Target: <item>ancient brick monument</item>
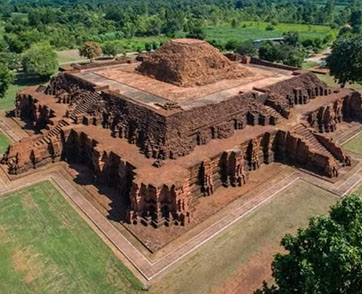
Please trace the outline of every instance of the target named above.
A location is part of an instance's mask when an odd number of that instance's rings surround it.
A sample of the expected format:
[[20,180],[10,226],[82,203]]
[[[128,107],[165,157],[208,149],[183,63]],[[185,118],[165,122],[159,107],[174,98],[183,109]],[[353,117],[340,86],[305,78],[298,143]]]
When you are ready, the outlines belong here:
[[351,160],[344,150],[335,144],[328,134],[335,131],[341,121],[359,120],[361,115],[361,97],[359,93],[350,89],[330,88],[310,72],[294,71],[231,61],[206,42],[197,40],[182,39],[169,42],[139,63],[127,59],[111,66],[98,65],[91,68],[74,67],[53,78],[47,87],[30,87],[18,93],[13,115],[19,117],[33,127],[39,133],[11,145],[1,159],[10,174],[19,174],[61,160],[86,164],[92,171],[94,179],[116,187],[120,197],[127,197],[129,203],[127,217],[129,223],[157,226],[174,224],[185,225],[190,222],[195,198],[210,196],[221,186],[233,188],[247,183],[249,174],[265,165],[276,161],[297,166],[327,177],[337,177],[340,169],[351,164]]

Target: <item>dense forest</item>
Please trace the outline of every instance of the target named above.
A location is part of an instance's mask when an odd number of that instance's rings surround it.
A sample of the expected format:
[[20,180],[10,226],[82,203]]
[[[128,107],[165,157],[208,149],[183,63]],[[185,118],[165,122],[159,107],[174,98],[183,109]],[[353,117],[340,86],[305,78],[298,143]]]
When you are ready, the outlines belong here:
[[10,52],[22,53],[34,43],[48,41],[53,48],[58,49],[76,48],[88,41],[95,41],[100,43],[136,37],[151,36],[165,36],[172,37],[183,32],[191,32],[197,27],[228,25],[236,27],[244,21],[270,22],[271,24],[284,23],[295,23],[315,25],[319,24],[328,25],[333,29],[340,27],[349,22],[361,22],[362,1],[352,0],[330,0],[326,1],[298,0],[206,0],[202,1],[186,0],[155,0],[151,1],[139,0],[94,0],[90,1],[80,0],[42,0],[38,1],[18,0],[12,1],[0,0],[0,9],[2,25],[0,47],[7,47]]
[[[57,71],[59,63],[79,62],[80,57],[86,57],[91,61],[103,55],[109,58],[128,52],[151,50],[155,49],[170,38],[185,37],[204,39],[223,51],[232,51],[247,55],[255,55],[267,60],[299,67],[303,66],[305,59],[309,54],[318,52],[330,45],[338,36],[356,34],[360,33],[362,21],[362,0],[172,0],[41,0],[0,0],[0,97],[6,96],[10,102],[13,98],[13,92],[24,84],[20,79],[25,72],[27,78],[35,76],[46,80]],[[64,57],[55,52],[67,49],[79,49],[79,55],[71,56],[76,50],[65,51]],[[282,36],[283,41],[278,43],[264,40]],[[256,40],[262,43],[255,47]]]

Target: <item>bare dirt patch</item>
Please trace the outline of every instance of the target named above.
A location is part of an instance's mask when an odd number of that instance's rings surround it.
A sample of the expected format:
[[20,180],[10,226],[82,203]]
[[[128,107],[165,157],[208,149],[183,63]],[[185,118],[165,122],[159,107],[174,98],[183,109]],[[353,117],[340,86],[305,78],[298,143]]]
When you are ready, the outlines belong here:
[[24,274],[23,281],[27,284],[31,283],[41,275],[44,269],[44,265],[39,259],[39,254],[34,253],[30,246],[23,249],[16,247],[13,254],[12,259],[12,264],[15,270]]
[[33,209],[37,207],[37,204],[35,203],[33,198],[31,194],[29,193],[27,193],[23,196],[22,201],[23,207],[26,209]]

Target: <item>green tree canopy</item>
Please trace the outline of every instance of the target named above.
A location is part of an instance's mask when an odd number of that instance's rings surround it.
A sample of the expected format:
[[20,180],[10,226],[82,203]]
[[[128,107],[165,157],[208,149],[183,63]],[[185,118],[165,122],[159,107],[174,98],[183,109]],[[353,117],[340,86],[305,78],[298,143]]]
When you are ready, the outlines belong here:
[[79,55],[87,58],[91,61],[89,62],[93,62],[93,58],[94,59],[102,55],[102,49],[99,43],[95,42],[85,42],[79,49]]
[[260,58],[268,61],[281,63],[292,66],[296,67],[300,67],[304,61],[306,55],[304,49],[299,46],[294,47],[286,43],[279,44],[271,42],[272,41],[268,41],[263,43],[259,49],[259,56]]
[[111,41],[109,41],[103,44],[102,49],[104,55],[109,56],[116,57],[118,53],[119,52],[118,47],[116,43]]
[[25,52],[22,56],[22,64],[25,72],[33,74],[37,74],[40,78],[47,79],[53,74],[57,71],[59,66],[56,53],[52,49],[48,44],[35,44]]
[[295,47],[300,45],[300,37],[298,32],[294,32],[290,31],[289,32],[283,33],[284,41],[284,43],[289,45]]
[[343,88],[349,81],[350,83],[361,82],[362,80],[362,34],[358,34],[356,35],[345,35],[337,39],[333,45],[331,54],[326,58],[327,66],[330,70],[331,75],[333,75],[338,82]]
[[192,24],[191,24],[189,32],[186,36],[188,38],[200,39],[201,40],[205,39],[206,35],[202,27],[202,26],[201,22],[196,22]]
[[275,285],[269,286],[264,282],[264,287],[254,293],[261,294],[289,294],[293,293],[316,294],[356,294],[361,293],[362,283],[362,199],[356,195],[352,195],[345,198],[332,207],[329,216],[322,216],[311,219],[308,228],[299,230],[295,236],[289,234],[284,237],[281,244],[287,252],[286,254],[276,254],[272,266],[272,271],[275,281]]
[[230,40],[229,39],[225,45],[225,49],[229,51],[235,51],[239,45],[239,41],[234,39]]
[[9,70],[5,64],[1,63],[0,64],[0,98],[3,98],[6,92],[10,85],[13,81],[14,80],[14,76],[13,72]]
[[241,43],[240,43],[236,50],[236,52],[242,55],[244,55],[253,56],[257,54],[257,50],[252,41],[250,40],[246,41],[245,41]]

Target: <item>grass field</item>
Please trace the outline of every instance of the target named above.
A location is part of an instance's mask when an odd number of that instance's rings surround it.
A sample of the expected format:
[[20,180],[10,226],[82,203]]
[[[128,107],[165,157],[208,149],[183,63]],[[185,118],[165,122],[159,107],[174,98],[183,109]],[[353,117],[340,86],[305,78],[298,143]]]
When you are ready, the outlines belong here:
[[36,77],[31,76],[23,74],[24,73],[18,73],[15,80],[13,84],[11,84],[4,97],[0,99],[0,110],[8,110],[13,109],[15,105],[15,101],[16,93],[21,90],[25,87],[28,86],[37,85],[41,83],[43,81],[41,81]]
[[305,226],[311,216],[327,213],[329,208],[337,199],[328,192],[301,181],[297,181],[270,201],[259,208],[222,234],[199,248],[195,254],[160,281],[151,287],[151,293],[196,293],[200,294],[207,293],[251,293],[260,286],[263,279],[267,279],[270,274],[270,266],[273,254],[280,250],[279,243],[282,237],[288,232],[295,232],[298,227]]
[[355,191],[353,191],[354,194],[358,194],[356,195],[362,196],[362,185],[360,185],[360,187],[359,185]]
[[357,153],[358,154],[362,156],[362,135],[359,135],[346,143],[343,147],[347,150],[351,152]]
[[11,142],[10,139],[6,136],[0,131],[0,154],[4,153],[7,149],[10,142]]
[[24,294],[31,293],[137,293],[141,286],[139,282],[130,272],[113,254],[107,246],[70,206],[50,182],[42,182],[8,196],[0,200],[0,293]]
[[79,52],[78,49],[69,49],[71,50],[56,51],[56,52],[58,59],[59,64],[64,64],[79,61],[84,61],[88,60],[83,57],[79,56]]
[[242,41],[251,39],[251,40],[268,38],[279,37],[285,32],[292,31],[299,32],[301,39],[312,38],[317,38],[315,37],[323,38],[327,35],[331,33],[335,34],[336,31],[327,26],[315,25],[293,24],[288,24],[282,23],[275,26],[275,30],[271,31],[267,31],[266,28],[270,23],[266,22],[242,22],[239,26],[235,28],[231,28],[227,26],[208,27],[205,29],[206,35],[207,40],[216,40],[225,43],[229,40],[233,39]]
[[309,69],[319,66],[319,63],[318,63],[314,61],[305,61],[302,65],[302,69]]
[[[336,87],[340,87],[340,85],[339,84],[335,82],[334,78],[332,76],[328,75],[317,74],[318,78],[328,84],[329,86]],[[348,88],[352,88],[358,91],[362,91],[362,85],[357,83],[353,83],[355,84],[347,84],[346,87]]]

